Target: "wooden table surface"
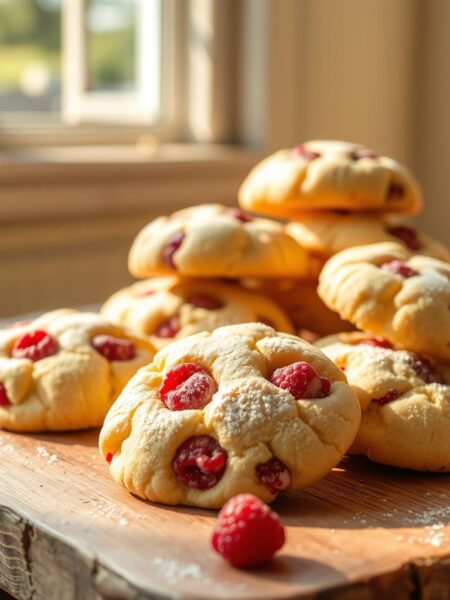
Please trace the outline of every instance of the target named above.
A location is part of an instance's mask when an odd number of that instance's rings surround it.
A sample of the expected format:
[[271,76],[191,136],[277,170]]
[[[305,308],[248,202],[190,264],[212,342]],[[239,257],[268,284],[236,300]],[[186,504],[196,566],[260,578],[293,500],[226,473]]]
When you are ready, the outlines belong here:
[[450,476],[415,473],[382,467],[361,458],[348,458],[325,479],[307,490],[279,498],[274,505],[287,527],[287,543],[276,559],[267,567],[242,572],[232,568],[210,549],[209,540],[216,512],[186,508],[173,508],[149,503],[134,497],[114,483],[97,449],[97,431],[71,434],[21,435],[2,432],[0,436],[0,587],[17,597],[41,600],[76,600],[150,598],[259,599],[287,598],[404,599],[450,600]]

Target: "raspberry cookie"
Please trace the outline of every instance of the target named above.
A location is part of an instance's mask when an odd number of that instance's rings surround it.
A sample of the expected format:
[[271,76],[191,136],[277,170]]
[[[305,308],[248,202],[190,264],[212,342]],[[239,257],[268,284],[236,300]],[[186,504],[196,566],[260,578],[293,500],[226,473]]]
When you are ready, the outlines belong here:
[[450,264],[431,258],[417,255],[413,256],[402,245],[391,243],[382,243],[348,249],[336,255],[327,262],[320,276],[319,295],[329,307],[364,331],[385,337],[390,341],[415,352],[432,355],[450,361]]
[[239,203],[245,209],[272,215],[294,218],[305,211],[324,210],[376,211],[406,213],[418,213],[422,206],[422,195],[418,184],[408,169],[392,159],[356,144],[339,141],[311,141],[290,149],[280,150],[256,165],[244,181],[239,191]]
[[336,212],[321,212],[317,213],[306,213],[297,221],[288,224],[288,230],[295,239],[308,251],[315,255],[322,257],[329,257],[345,249],[356,246],[389,241],[400,243],[412,252],[450,262],[450,250],[443,244],[429,237],[403,222],[384,219],[377,215],[367,213],[343,214]]
[[0,331],[0,428],[16,431],[60,431],[100,426],[109,408],[124,386],[138,368],[150,362],[153,356],[153,348],[147,341],[130,336],[120,327],[112,325],[95,313],[82,313],[66,308],[41,315],[33,321],[15,324]]
[[266,501],[272,501],[280,491],[299,489],[318,480],[337,464],[353,441],[360,423],[360,409],[356,396],[340,370],[319,350],[294,336],[278,333],[268,326],[253,323],[222,327],[211,333],[203,332],[173,343],[158,352],[153,363],[136,374],[108,413],[100,437],[100,449],[110,466],[113,478],[134,494],[156,502],[217,508],[234,495],[244,492],[252,493]]
[[[309,341],[314,341],[319,337],[335,333],[354,330],[354,326],[347,321],[342,320],[338,314],[329,309],[319,297],[317,291],[318,281],[280,279],[275,281],[270,281],[262,279],[242,279],[241,284],[246,288],[260,291],[272,298],[285,312],[295,327],[298,334]],[[305,337],[308,333],[314,333],[317,337]]]
[[366,334],[352,333],[328,337],[317,344],[344,372],[359,397],[362,411],[361,428],[350,452],[367,455],[371,460],[389,465],[425,471],[450,471],[450,370],[448,366],[408,351],[396,349],[386,340],[371,337]]
[[129,270],[136,277],[143,278],[154,275],[178,274],[182,276],[201,277],[247,277],[260,276],[273,278],[285,276],[305,277],[317,274],[321,266],[316,259],[311,258],[299,244],[288,234],[284,225],[267,219],[255,218],[237,208],[229,208],[219,205],[212,204],[193,207],[175,213],[169,217],[160,217],[149,224],[139,233],[132,246],[129,256]]
[[214,280],[181,280],[176,275],[139,282],[114,294],[102,308],[101,313],[113,322],[126,326],[140,335],[149,336],[152,343],[158,349],[176,339],[180,339],[202,331],[211,331],[223,325],[250,322],[260,322],[271,325],[277,330],[292,333],[294,330],[288,319],[279,307],[268,298],[261,294],[243,289],[236,285],[228,284]]

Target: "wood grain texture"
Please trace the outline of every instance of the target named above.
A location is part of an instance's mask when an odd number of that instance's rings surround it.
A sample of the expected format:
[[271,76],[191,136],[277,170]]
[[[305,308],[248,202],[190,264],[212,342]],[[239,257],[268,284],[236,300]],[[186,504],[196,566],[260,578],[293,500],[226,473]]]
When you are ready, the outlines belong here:
[[267,567],[245,572],[232,569],[210,549],[209,540],[216,512],[184,508],[173,508],[149,503],[132,496],[113,482],[97,450],[97,432],[83,432],[74,434],[24,436],[3,432],[0,436],[0,588],[20,599],[55,600],[141,599],[174,597],[220,599],[317,598],[331,600],[377,600],[382,598],[450,600],[450,476],[409,472],[381,467],[361,458],[348,458],[325,479],[307,490],[279,498],[274,506],[287,526],[287,543],[278,557]]

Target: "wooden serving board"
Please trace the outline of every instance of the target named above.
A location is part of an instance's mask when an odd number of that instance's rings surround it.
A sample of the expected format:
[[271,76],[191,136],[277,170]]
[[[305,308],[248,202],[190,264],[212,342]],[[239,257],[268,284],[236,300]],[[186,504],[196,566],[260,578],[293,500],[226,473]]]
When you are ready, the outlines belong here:
[[450,593],[450,476],[415,473],[381,467],[361,458],[348,458],[325,479],[309,489],[277,500],[274,507],[280,514],[287,528],[287,543],[280,554],[266,567],[248,571],[234,570],[210,549],[209,540],[216,512],[186,508],[173,508],[149,503],[132,496],[114,483],[97,449],[97,432],[56,435],[20,435],[3,432],[0,436],[0,587],[16,597],[36,600],[165,598],[170,597],[215,599],[338,598],[361,600],[377,598],[449,600]]

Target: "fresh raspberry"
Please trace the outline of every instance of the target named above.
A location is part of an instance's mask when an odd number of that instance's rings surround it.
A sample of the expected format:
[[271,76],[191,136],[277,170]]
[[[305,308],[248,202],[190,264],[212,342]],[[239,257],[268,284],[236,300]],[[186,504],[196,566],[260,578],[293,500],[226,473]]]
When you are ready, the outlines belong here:
[[168,371],[159,390],[159,396],[169,410],[174,411],[203,408],[211,399],[213,395],[217,390],[217,384],[207,371],[197,364],[193,363],[185,363],[177,366]]
[[306,160],[311,161],[316,159],[320,157],[321,155],[320,153],[310,150],[309,150],[302,144],[300,144],[293,148],[294,155],[302,158]]
[[386,229],[387,233],[397,238],[405,244],[409,249],[414,250],[418,250],[422,247],[416,230],[412,228],[404,226],[398,226],[396,227],[391,227]]
[[218,483],[224,474],[228,457],[226,452],[218,443],[215,439],[207,435],[194,436],[185,441],[178,449],[173,460],[172,465],[174,471],[179,481],[189,487],[197,489],[209,489]]
[[390,200],[394,200],[402,198],[405,194],[405,189],[403,185],[399,183],[392,182],[389,186],[386,193],[386,197],[388,201]]
[[426,383],[443,383],[443,379],[441,375],[431,363],[429,360],[416,354],[411,352],[406,352],[406,360],[407,364],[411,367],[418,377],[422,379]]
[[110,452],[106,454],[105,459],[108,464],[111,464],[113,458],[113,454]]
[[272,374],[269,380],[278,387],[291,393],[295,399],[311,399],[322,398],[328,395],[330,390],[330,381],[319,376],[311,365],[303,361],[299,361],[288,366],[276,369]]
[[377,152],[367,149],[361,149],[353,152],[351,156],[352,160],[356,160],[355,161],[368,158],[371,159],[375,159],[379,158],[379,154]]
[[228,215],[244,223],[248,222],[252,222],[254,220],[252,216],[249,214],[241,210],[240,208],[234,207],[235,208],[230,208],[227,212]]
[[214,550],[235,567],[245,568],[252,567],[265,563],[282,547],[285,541],[285,532],[279,517],[269,506],[256,497],[250,494],[241,494],[230,499],[223,507],[219,513],[211,540]]
[[260,463],[256,465],[255,470],[258,477],[261,481],[269,490],[272,494],[276,494],[280,491],[284,490],[289,486],[291,479],[290,473],[284,463],[274,456],[270,460],[265,463]]
[[396,259],[387,262],[380,265],[380,269],[394,274],[399,275],[404,278],[410,278],[418,275],[419,273],[415,270],[407,266],[405,262],[401,260]]
[[384,397],[373,399],[372,401],[380,405],[384,405],[389,403],[399,398],[400,394],[397,390],[393,389],[392,389],[383,396]]
[[153,335],[160,338],[172,338],[176,336],[180,329],[180,325],[178,316],[174,316],[162,323],[154,330]]
[[210,295],[206,294],[199,293],[192,296],[187,300],[187,302],[198,308],[203,308],[209,310],[215,310],[219,309],[223,307],[223,303],[216,298]]
[[174,255],[181,245],[185,237],[184,233],[179,231],[174,233],[169,240],[162,253],[162,257],[164,262],[168,267],[172,269],[177,269],[173,259]]
[[58,344],[55,338],[43,330],[34,330],[17,339],[12,350],[12,356],[15,358],[24,358],[29,359],[35,362],[55,354],[58,352]]
[[366,345],[380,348],[389,349],[393,349],[393,345],[388,341],[380,337],[373,337],[361,341],[360,340],[359,345]]
[[0,384],[0,407],[7,407],[11,405],[11,403],[8,397],[5,387],[1,382]]
[[134,359],[136,355],[136,348],[135,344],[128,340],[123,339],[108,335],[101,334],[94,337],[91,341],[92,347],[109,361],[128,361]]

